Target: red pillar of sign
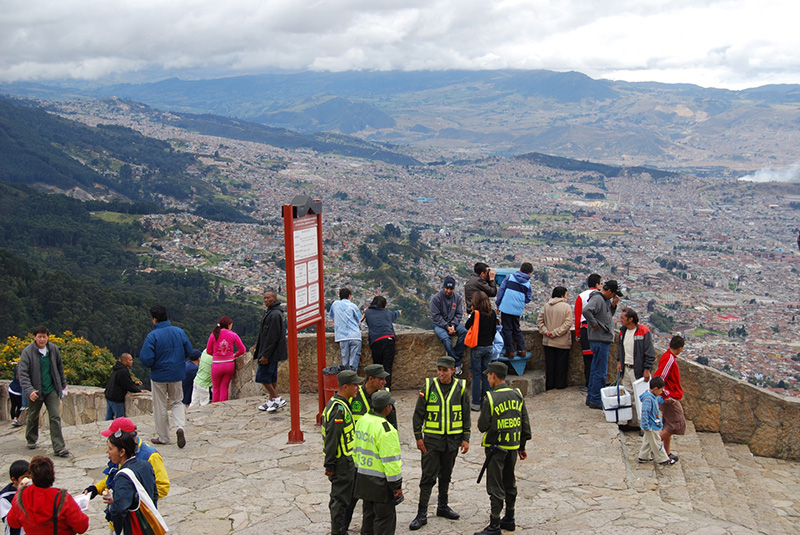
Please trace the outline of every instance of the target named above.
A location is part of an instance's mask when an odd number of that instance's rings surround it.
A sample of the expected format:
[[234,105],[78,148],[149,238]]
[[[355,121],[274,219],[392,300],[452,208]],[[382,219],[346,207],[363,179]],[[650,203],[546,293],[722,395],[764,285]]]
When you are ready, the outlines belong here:
[[[320,201],[313,201],[308,197],[296,197],[290,205],[283,205],[285,245],[288,344],[291,406],[291,427],[288,437],[288,443],[295,444],[305,442],[300,426],[299,372],[297,332],[311,325],[316,325],[318,381],[322,385],[322,371],[326,364],[325,343],[323,266],[322,255],[322,210]],[[324,394],[320,388],[320,413],[317,417],[318,422],[324,406]]]

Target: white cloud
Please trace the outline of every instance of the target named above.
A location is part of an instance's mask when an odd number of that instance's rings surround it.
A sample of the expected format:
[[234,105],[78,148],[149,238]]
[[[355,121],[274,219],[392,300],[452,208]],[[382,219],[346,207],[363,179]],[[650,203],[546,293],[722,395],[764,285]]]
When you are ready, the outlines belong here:
[[61,79],[123,79],[150,72],[182,76],[212,71],[231,75],[279,69],[366,70],[537,68],[581,71],[591,76],[638,81],[687,82],[735,89],[773,83],[800,83],[800,34],[795,27],[800,3],[784,0],[424,0],[213,0],[4,0],[0,28],[0,81]]

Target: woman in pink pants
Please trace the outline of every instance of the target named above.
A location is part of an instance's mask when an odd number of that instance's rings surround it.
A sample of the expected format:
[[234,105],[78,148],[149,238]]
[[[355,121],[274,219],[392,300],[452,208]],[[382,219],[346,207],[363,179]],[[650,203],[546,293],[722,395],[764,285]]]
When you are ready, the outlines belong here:
[[235,371],[235,361],[237,357],[245,353],[246,349],[239,336],[232,331],[233,320],[227,316],[222,316],[209,338],[206,350],[213,358],[211,370],[211,376],[213,389],[212,402],[224,401],[228,400],[229,386]]

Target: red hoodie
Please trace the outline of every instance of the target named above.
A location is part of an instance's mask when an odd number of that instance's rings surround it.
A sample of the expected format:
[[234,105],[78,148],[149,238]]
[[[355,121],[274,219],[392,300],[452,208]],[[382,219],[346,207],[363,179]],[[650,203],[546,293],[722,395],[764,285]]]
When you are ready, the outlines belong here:
[[[22,509],[17,502],[18,494],[14,497],[11,508],[6,518],[7,524],[13,528],[23,528],[27,535],[53,535],[53,508],[56,497],[60,490],[56,488],[42,488],[31,485],[22,490]],[[89,525],[89,517],[82,512],[73,498],[66,491],[63,500],[63,505],[58,516],[58,526],[57,534],[62,535],[72,535],[76,533],[85,533]]]
[[663,394],[664,399],[671,398],[679,400],[683,398],[683,393],[680,382],[680,374],[676,357],[669,349],[661,357],[655,375],[663,378],[665,382],[665,388]]

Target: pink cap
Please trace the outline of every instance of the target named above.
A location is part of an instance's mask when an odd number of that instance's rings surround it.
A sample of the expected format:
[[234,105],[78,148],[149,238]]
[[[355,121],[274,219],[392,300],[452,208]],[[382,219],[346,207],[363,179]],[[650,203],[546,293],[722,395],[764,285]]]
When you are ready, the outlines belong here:
[[132,433],[136,431],[136,427],[134,423],[129,419],[124,417],[119,417],[112,421],[110,427],[106,430],[99,433],[106,438],[110,436],[119,430],[126,432]]

